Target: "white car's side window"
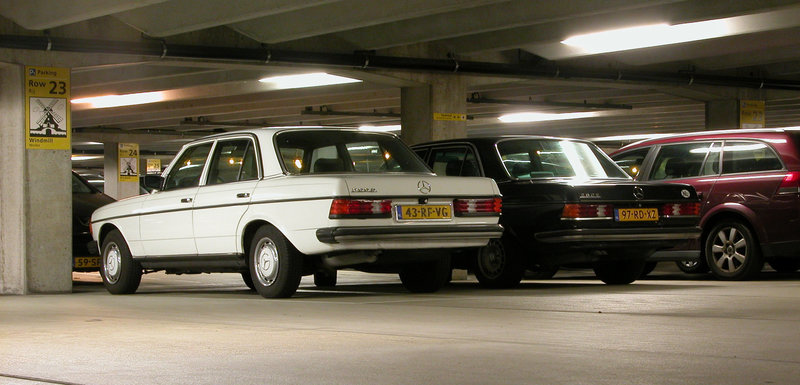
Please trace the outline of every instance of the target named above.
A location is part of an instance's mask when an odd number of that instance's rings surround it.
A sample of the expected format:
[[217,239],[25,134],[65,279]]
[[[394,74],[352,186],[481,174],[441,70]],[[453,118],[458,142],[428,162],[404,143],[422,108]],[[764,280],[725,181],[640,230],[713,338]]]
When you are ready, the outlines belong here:
[[169,190],[188,187],[195,187],[199,185],[201,175],[213,142],[208,142],[186,149],[166,177],[164,185],[164,190]]
[[258,179],[257,166],[254,147],[251,139],[234,139],[232,140],[219,141],[212,156],[207,179],[207,185],[219,184],[247,180]]

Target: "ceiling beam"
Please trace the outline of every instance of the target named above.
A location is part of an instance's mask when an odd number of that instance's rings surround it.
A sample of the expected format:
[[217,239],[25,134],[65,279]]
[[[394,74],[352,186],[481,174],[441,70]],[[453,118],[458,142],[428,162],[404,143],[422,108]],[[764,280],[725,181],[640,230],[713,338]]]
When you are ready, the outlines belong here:
[[31,30],[44,30],[108,15],[164,2],[165,0],[70,0],[66,2],[62,0],[2,0],[0,4],[0,14],[26,29]]

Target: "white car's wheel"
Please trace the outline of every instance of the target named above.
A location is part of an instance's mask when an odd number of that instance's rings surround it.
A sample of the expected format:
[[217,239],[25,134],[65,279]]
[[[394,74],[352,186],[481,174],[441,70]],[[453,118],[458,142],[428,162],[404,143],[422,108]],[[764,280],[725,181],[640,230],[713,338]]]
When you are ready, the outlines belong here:
[[121,233],[115,229],[108,234],[103,241],[102,247],[101,264],[100,272],[104,285],[109,292],[113,294],[131,294],[136,291],[141,281],[142,269],[140,264],[132,259],[127,243]]
[[248,262],[252,281],[256,291],[265,298],[281,298],[290,297],[297,291],[302,275],[302,256],[277,229],[271,226],[263,226],[257,230],[251,243]]

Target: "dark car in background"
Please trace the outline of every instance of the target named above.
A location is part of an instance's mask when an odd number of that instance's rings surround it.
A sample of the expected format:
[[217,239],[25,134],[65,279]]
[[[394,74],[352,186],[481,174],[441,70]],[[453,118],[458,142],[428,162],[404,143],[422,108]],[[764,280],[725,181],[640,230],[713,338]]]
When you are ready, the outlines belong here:
[[632,144],[612,153],[611,157],[639,181],[661,181],[692,184],[701,198],[701,225],[704,231],[694,247],[702,251],[702,257],[697,263],[689,262],[678,263],[683,271],[690,273],[710,272],[719,279],[738,280],[757,278],[765,262],[779,272],[793,272],[800,268],[800,130],[784,129],[771,129],[696,132],[648,140]]
[[608,284],[628,284],[640,276],[647,261],[656,258],[697,258],[697,251],[673,251],[669,249],[699,235],[699,201],[693,187],[686,185],[634,181],[597,147],[588,141],[536,136],[500,136],[439,141],[411,146],[438,175],[483,176],[495,179],[504,198],[500,223],[506,228],[501,240],[494,240],[473,254],[454,259],[457,264],[474,272],[481,285],[489,287],[511,287],[518,284],[527,270],[542,278],[550,278],[560,266],[592,267],[599,279]]
[[87,244],[93,240],[89,231],[89,224],[91,216],[94,210],[109,203],[114,202],[114,199],[102,193],[99,189],[92,185],[82,177],[76,173],[72,171],[72,237],[73,271],[95,271],[99,270],[100,264],[100,257],[96,248],[89,248]]

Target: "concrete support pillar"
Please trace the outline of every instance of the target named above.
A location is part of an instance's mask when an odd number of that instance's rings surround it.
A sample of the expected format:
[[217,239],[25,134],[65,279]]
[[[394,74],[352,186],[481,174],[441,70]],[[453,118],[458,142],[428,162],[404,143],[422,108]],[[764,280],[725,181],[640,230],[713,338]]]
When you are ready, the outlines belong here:
[[706,102],[705,111],[705,127],[707,130],[726,129],[732,129],[739,128],[739,100],[734,99],[732,100],[717,100]]
[[466,115],[466,81],[462,75],[438,74],[413,75],[414,80],[428,85],[417,87],[405,87],[401,89],[401,115],[402,137],[409,145],[427,141],[462,137],[466,137],[466,121],[450,120],[438,120],[434,118],[434,114]]
[[104,145],[104,193],[118,200],[129,197],[134,196],[139,194],[139,186],[138,182],[119,182],[119,162],[118,151],[119,147],[117,142],[106,142]]
[[24,69],[22,65],[0,63],[0,154],[0,175],[4,176],[0,188],[0,263],[0,294],[54,293],[71,292],[72,250],[71,244],[72,224],[71,162],[69,150],[25,150],[25,132]]

